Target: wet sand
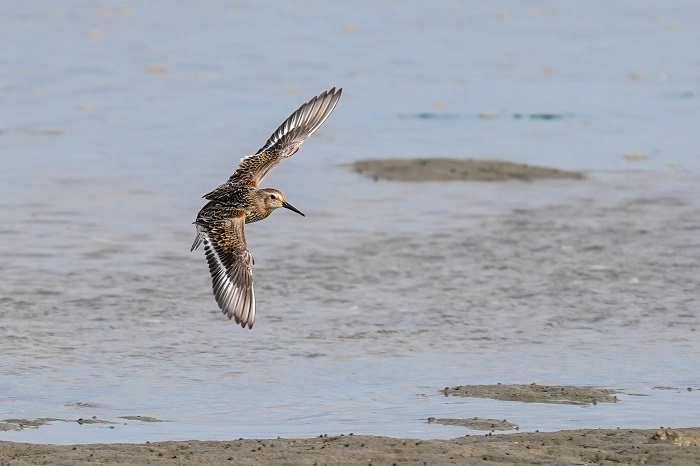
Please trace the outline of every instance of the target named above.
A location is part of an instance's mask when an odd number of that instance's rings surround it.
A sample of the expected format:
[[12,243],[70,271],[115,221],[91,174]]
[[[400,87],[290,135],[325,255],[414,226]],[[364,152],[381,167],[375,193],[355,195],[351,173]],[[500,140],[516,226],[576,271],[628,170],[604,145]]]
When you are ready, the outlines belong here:
[[[477,418],[465,419],[428,418],[427,422],[487,431],[484,435],[469,435],[448,440],[424,440],[348,434],[336,436],[321,435],[314,438],[278,439],[240,439],[225,441],[174,441],[134,444],[47,445],[7,442],[0,442],[1,465],[17,465],[144,464],[275,465],[368,464],[372,465],[483,464],[556,464],[560,465],[607,464],[627,465],[652,464],[694,465],[700,463],[700,428],[618,429],[587,429],[540,432],[497,434],[498,431],[518,430],[518,426],[505,420]],[[506,384],[490,385],[467,385],[441,390],[447,396],[459,396],[527,402],[575,404],[594,404],[598,402],[617,402],[612,390],[589,387]],[[4,428],[22,429],[39,427],[45,423],[70,420],[46,418],[34,420],[6,419],[3,424]],[[123,417],[156,422],[160,420],[138,416]],[[106,423],[98,419],[80,420],[76,422]]]
[[535,179],[584,179],[583,173],[498,160],[469,160],[446,158],[419,158],[415,159],[391,159],[363,160],[353,163],[352,167],[356,172],[370,177],[376,180],[380,179],[396,181],[476,181],[489,182],[514,180],[527,181]]
[[452,440],[435,440],[427,441],[358,435],[328,436],[306,439],[253,439],[209,442],[205,441],[164,442],[141,444],[102,444],[65,446],[24,444],[0,441],[0,457],[4,466],[51,464],[56,465],[111,464],[132,465],[143,464],[276,465],[369,464],[373,465],[498,464],[554,464],[561,465],[606,464],[627,465],[654,464],[695,465],[700,463],[700,429],[670,429],[652,430],[603,429],[565,431],[550,433],[526,433],[459,437]]

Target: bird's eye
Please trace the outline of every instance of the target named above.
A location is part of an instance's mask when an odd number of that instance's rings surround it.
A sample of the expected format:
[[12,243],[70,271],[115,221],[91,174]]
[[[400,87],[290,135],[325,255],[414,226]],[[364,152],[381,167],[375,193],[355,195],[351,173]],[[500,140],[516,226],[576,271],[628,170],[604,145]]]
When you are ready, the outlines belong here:
[[277,199],[277,196],[275,194],[271,194],[270,197],[270,198],[274,200],[275,199]]

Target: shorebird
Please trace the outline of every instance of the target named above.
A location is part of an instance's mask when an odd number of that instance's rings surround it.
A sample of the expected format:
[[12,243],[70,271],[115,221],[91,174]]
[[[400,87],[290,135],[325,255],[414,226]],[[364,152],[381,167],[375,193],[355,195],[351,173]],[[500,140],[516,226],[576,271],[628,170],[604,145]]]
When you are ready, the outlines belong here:
[[333,110],[341,95],[342,89],[335,87],[311,99],[300,107],[278,127],[261,149],[254,154],[243,158],[235,171],[226,182],[202,197],[209,201],[199,212],[195,221],[196,235],[191,252],[203,244],[212,280],[213,293],[221,310],[226,316],[242,326],[252,328],[255,320],[256,310],[252,270],[253,258],[247,247],[244,231],[244,224],[266,219],[276,208],[283,207],[304,216],[304,214],[286,201],[284,195],[278,189],[258,187],[264,176],[284,159],[296,153],[301,145],[327,118]]

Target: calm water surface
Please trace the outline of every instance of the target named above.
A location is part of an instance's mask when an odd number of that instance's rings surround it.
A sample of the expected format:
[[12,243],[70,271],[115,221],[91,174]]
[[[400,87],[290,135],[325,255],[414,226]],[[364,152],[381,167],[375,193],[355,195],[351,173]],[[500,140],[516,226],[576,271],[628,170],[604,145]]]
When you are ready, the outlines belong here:
[[[474,431],[425,423],[429,416],[506,418],[526,431],[592,427],[700,426],[699,338],[700,240],[700,146],[696,130],[699,112],[700,63],[687,52],[699,39],[700,8],[693,2],[494,2],[448,2],[437,8],[425,2],[359,2],[351,9],[338,2],[173,2],[72,4],[6,1],[0,8],[0,317],[0,418],[98,418],[115,424],[81,425],[65,422],[0,435],[1,440],[65,443],[293,436],[354,433],[445,439]],[[189,253],[200,196],[226,179],[241,157],[258,149],[279,123],[304,100],[335,84],[346,88],[336,112],[296,155],[268,177],[263,184],[280,188],[306,218],[282,211],[246,230],[254,257],[259,315],[252,332],[229,323],[216,308],[202,252]],[[346,165],[357,159],[419,156],[496,158],[587,171],[587,181],[495,184],[372,182],[349,171]],[[446,398],[437,391],[445,386],[497,382],[590,385],[622,389],[618,404],[585,407]],[[144,423],[119,416],[151,416],[167,422]]]

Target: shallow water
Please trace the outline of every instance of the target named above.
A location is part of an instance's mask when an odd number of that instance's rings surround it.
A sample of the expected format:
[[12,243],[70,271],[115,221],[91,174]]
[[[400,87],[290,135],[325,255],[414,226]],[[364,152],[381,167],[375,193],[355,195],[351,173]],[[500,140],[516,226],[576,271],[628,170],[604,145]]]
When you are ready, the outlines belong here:
[[[427,417],[505,417],[525,431],[591,427],[700,426],[700,385],[697,378],[700,271],[700,160],[696,135],[699,63],[689,60],[686,45],[697,42],[700,10],[694,3],[644,4],[629,2],[562,6],[547,3],[447,4],[439,10],[420,3],[363,3],[349,12],[339,4],[257,2],[232,6],[228,2],[123,4],[112,2],[74,10],[49,2],[3,3],[0,100],[0,418],[99,418],[116,424],[53,423],[39,428],[0,433],[0,439],[60,443],[293,436],[356,433],[422,438],[455,437],[469,430],[426,423]],[[254,151],[299,103],[333,84],[346,88],[336,112],[296,155],[268,177],[264,184],[280,188],[306,218],[282,211],[246,230],[254,257],[259,314],[253,331],[241,330],[218,313],[202,253],[188,253],[195,232],[190,223],[203,203],[199,196],[226,179],[242,155]],[[476,184],[372,182],[343,166],[361,157],[446,156],[497,158],[587,171],[587,181]],[[623,390],[616,404],[584,407],[460,399],[438,393],[443,386],[499,382],[605,386]],[[134,415],[151,416],[168,422],[147,423],[119,418]],[[562,116],[551,120],[520,116],[544,113]]]

